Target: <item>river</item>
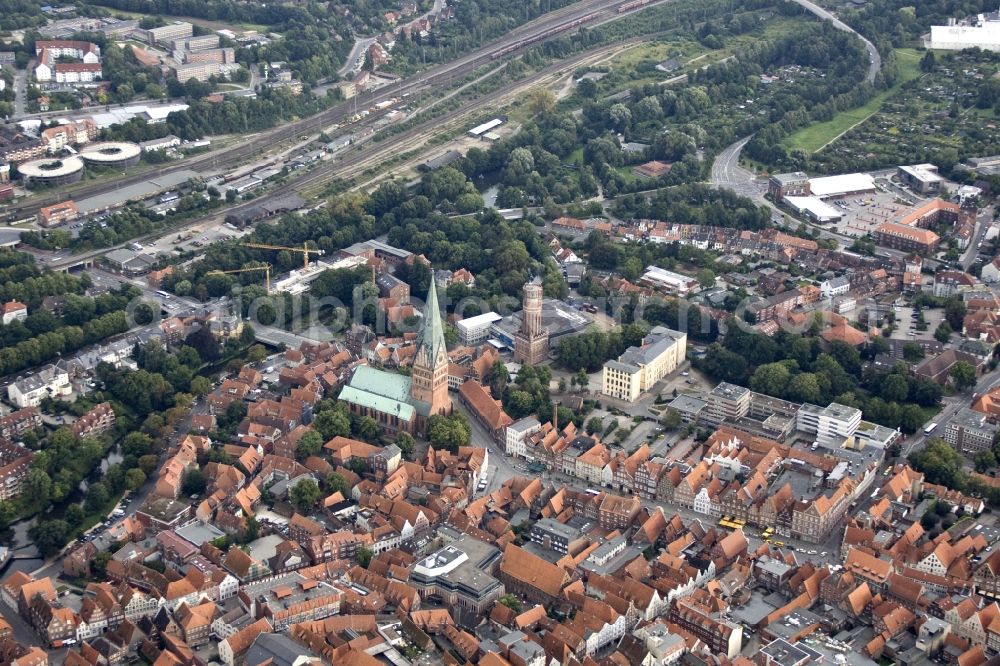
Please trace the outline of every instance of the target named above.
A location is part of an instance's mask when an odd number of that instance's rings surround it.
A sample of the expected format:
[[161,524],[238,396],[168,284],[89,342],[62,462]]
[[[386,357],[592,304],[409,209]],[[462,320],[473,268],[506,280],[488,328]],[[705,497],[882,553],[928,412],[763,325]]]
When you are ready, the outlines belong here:
[[[38,569],[43,563],[28,533],[30,529],[36,522],[36,517],[15,522],[11,525],[12,537],[10,546],[11,550],[11,558],[0,567],[0,578],[5,578],[11,573],[17,571],[30,572]],[[100,462],[101,475],[105,474],[111,465],[121,463],[123,459],[119,446],[115,444]],[[82,479],[79,486],[79,494],[83,495],[87,489],[87,479]]]

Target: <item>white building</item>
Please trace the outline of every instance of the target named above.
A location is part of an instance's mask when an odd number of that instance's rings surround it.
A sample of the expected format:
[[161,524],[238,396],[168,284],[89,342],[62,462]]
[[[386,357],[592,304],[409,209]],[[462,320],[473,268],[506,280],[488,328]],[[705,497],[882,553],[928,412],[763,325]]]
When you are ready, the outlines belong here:
[[876,191],[873,175],[862,173],[854,173],[808,179],[811,196],[822,199],[866,193],[872,193]]
[[154,597],[139,590],[134,589],[127,604],[122,608],[126,619],[133,622],[140,618],[154,615],[158,612],[160,607],[166,603],[162,597]]
[[827,299],[846,294],[850,291],[850,279],[845,276],[833,278],[825,281],[820,284],[821,295],[823,299]]
[[711,514],[712,510],[712,504],[711,499],[708,493],[707,485],[699,490],[698,494],[693,499],[693,504],[692,509],[697,513],[705,515]]
[[485,341],[489,336],[490,329],[493,324],[502,320],[500,315],[492,311],[461,320],[456,323],[456,328],[463,344],[472,346],[477,345]]
[[900,165],[897,170],[897,175],[903,183],[922,194],[926,194],[939,191],[944,179],[938,172],[938,167],[932,164],[927,163],[912,165]]
[[55,81],[58,83],[87,83],[96,81],[101,79],[103,75],[101,64],[77,63],[55,64]]
[[1000,51],[1000,21],[980,13],[971,25],[960,25],[950,20],[949,25],[941,26],[931,26],[930,38],[925,41],[925,46],[930,49],[947,50],[961,50],[975,47],[985,50]]
[[11,383],[8,388],[8,399],[18,407],[22,408],[39,405],[46,398],[57,398],[66,397],[72,394],[72,389],[67,372],[58,368],[54,365],[48,365],[36,373],[28,376],[21,380]]
[[507,427],[505,435],[505,451],[507,455],[519,458],[525,458],[526,447],[525,443],[528,438],[541,430],[541,424],[535,417],[527,417]]
[[503,124],[503,120],[499,118],[494,118],[494,119],[470,129],[468,133],[472,136],[478,138],[484,135]]
[[646,283],[667,293],[685,296],[698,286],[698,282],[693,278],[680,274],[655,266],[648,266],[641,280]]
[[849,438],[853,437],[861,421],[862,412],[858,409],[835,403],[831,403],[824,408],[809,404],[803,404],[798,411],[796,418],[796,426],[798,430],[815,435],[818,445],[840,447]]
[[681,635],[673,633],[663,624],[658,622],[636,630],[633,635],[643,641],[646,648],[655,660],[655,664],[665,666],[677,662],[687,651],[687,645],[685,640]]
[[168,136],[141,142],[140,146],[144,152],[150,152],[158,150],[163,150],[180,146],[182,142],[180,138],[174,135],[168,135]]
[[860,449],[871,448],[886,449],[894,443],[902,438],[902,434],[899,429],[894,429],[865,421],[861,421],[853,436],[853,444],[851,448]]
[[43,63],[39,63],[34,70],[34,76],[37,82],[48,82],[52,80],[53,76],[53,68]]
[[828,223],[837,221],[843,218],[843,213],[829,204],[816,197],[810,196],[787,196],[782,200],[797,213],[803,215],[816,222],[823,223]]
[[602,374],[602,393],[608,396],[630,402],[637,400],[642,392],[649,391],[658,381],[678,367],[686,359],[686,334],[659,326],[654,328],[639,347],[630,347],[617,360],[605,362]]
[[842,315],[854,311],[857,307],[857,300],[852,297],[843,297],[838,299],[837,299],[833,306],[834,312]]
[[76,630],[76,639],[79,641],[84,641],[99,635],[108,627],[108,621],[106,618],[102,619],[96,619],[90,623],[81,618]]
[[980,276],[983,282],[990,283],[995,283],[1000,282],[1000,257],[993,259],[991,262],[983,266]]
[[591,630],[589,634],[584,637],[586,647],[585,650],[588,655],[592,655],[600,650],[607,645],[620,640],[624,636],[626,627],[626,616],[619,614],[614,622],[604,622],[599,629]]

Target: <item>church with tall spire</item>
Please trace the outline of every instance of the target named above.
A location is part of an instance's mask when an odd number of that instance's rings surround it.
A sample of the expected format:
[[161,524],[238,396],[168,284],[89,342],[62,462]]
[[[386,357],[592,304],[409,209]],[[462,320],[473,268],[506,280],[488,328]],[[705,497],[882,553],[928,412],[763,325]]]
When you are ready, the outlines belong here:
[[339,396],[354,414],[372,417],[386,433],[392,436],[400,432],[407,432],[413,435],[424,436],[428,419],[434,415],[451,415],[452,403],[448,390],[448,375],[449,361],[435,286],[432,279],[427,298],[414,356],[411,375],[407,376],[364,365],[358,367]]

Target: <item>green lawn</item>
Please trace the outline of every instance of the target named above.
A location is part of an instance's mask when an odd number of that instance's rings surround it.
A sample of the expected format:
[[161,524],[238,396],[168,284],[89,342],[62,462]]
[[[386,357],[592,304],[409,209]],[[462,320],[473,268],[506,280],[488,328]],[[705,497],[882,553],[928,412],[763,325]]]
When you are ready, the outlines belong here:
[[828,121],[809,126],[790,135],[783,143],[789,150],[801,150],[808,153],[816,152],[834,139],[868,118],[877,112],[885,101],[900,90],[903,84],[920,76],[919,62],[922,55],[914,49],[900,48],[895,50],[899,73],[896,83],[889,89],[877,95],[861,107],[841,112]]
[[637,177],[631,166],[622,166],[620,167],[615,167],[615,170],[622,176],[626,183],[626,184],[631,185],[635,180],[636,182]]

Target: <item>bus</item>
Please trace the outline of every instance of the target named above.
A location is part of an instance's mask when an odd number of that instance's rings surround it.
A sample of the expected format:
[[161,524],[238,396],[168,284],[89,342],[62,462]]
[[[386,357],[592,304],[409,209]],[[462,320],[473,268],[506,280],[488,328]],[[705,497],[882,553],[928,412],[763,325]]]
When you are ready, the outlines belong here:
[[931,434],[936,428],[938,424],[935,422],[931,422],[924,430],[924,434],[927,435]]
[[587,488],[586,491],[587,494],[593,495],[595,496],[600,494],[600,491],[595,489],[589,488]]
[[170,294],[167,292],[163,290],[157,290],[155,293],[159,296],[163,298],[170,298]]

